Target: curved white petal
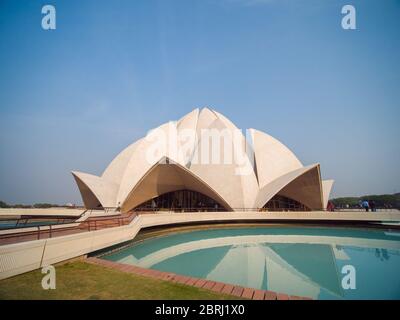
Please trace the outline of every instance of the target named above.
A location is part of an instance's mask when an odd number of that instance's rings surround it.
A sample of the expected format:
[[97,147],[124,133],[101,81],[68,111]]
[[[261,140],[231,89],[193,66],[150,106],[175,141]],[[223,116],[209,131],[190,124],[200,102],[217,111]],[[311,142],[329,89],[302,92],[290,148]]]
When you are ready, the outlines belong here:
[[[239,173],[237,163],[236,165],[233,152],[234,150],[234,141],[232,138],[231,132],[220,119],[216,118],[211,124],[208,124],[207,131],[202,131],[199,137],[199,141],[196,149],[194,158],[189,169],[198,176],[219,193],[232,208],[238,209],[246,207],[242,182],[242,177]],[[219,145],[221,147],[213,149],[213,146]]]
[[198,117],[197,126],[197,132],[198,136],[201,136],[201,130],[209,128],[214,121],[218,119],[218,118],[214,112],[208,108],[203,108],[200,112]]
[[265,133],[254,129],[250,129],[253,141],[253,145],[255,154],[256,169],[258,178],[259,186],[262,187],[271,182],[280,176],[294,170],[301,168],[302,164],[294,154],[284,145],[276,139]]
[[179,157],[178,162],[184,166],[189,167],[192,159],[195,147],[197,144],[197,131],[196,131],[199,115],[199,109],[196,109],[191,112],[180,119],[177,124],[178,146]]
[[319,164],[312,165],[300,168],[285,174],[279,177],[272,182],[263,187],[259,192],[254,207],[261,208],[277,194],[293,199],[303,204],[311,209],[319,209],[323,208],[322,190],[319,167]]
[[[243,204],[244,208],[249,208],[253,205],[256,195],[258,191],[258,183],[257,178],[255,174],[254,167],[254,152],[251,146],[247,142],[243,132],[239,130],[236,125],[223,115],[214,110],[213,111],[224,124],[227,128],[233,132],[238,132],[233,142],[234,143],[234,147],[241,154],[241,158],[238,162],[240,163],[240,169],[238,173],[240,174],[241,178],[243,197]],[[252,157],[250,160],[249,156]]]
[[[130,192],[139,181],[161,157],[166,156],[168,145],[169,127],[173,124],[167,123],[149,132],[149,134],[138,143],[129,160],[120,183],[120,185],[117,197],[117,205],[120,206],[125,200]],[[154,136],[150,135],[154,134]]]
[[100,203],[103,208],[110,207],[115,207],[117,191],[118,191],[118,185],[112,181],[108,181],[100,177],[93,175],[85,173],[73,171],[72,173],[76,181],[81,192],[85,207],[90,208],[97,208],[99,203]]
[[323,200],[324,208],[326,208],[328,203],[329,198],[334,182],[335,181],[331,179],[329,180],[324,180],[322,181],[323,195]]
[[113,161],[111,162],[103,173],[102,178],[119,184],[124,174],[131,157],[141,140],[141,139],[131,144],[115,157]]

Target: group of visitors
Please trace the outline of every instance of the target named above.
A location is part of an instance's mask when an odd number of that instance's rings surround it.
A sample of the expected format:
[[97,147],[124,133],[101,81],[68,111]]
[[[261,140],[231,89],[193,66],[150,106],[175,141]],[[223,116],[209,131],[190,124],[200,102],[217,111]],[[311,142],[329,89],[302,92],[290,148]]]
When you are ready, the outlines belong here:
[[[375,212],[377,211],[375,202],[373,201],[375,200],[370,200],[364,199],[366,200],[360,200],[358,204],[359,207],[367,212],[372,211],[370,212]],[[328,201],[327,207],[327,211],[335,211],[335,206],[333,202],[332,201]],[[349,205],[346,205],[345,209],[349,209]],[[341,208],[340,206],[339,209]]]
[[372,200],[368,200],[364,199],[366,200],[360,200],[360,204],[359,202],[360,207],[364,209],[367,212],[371,210],[372,212],[376,212],[376,206],[374,201]]

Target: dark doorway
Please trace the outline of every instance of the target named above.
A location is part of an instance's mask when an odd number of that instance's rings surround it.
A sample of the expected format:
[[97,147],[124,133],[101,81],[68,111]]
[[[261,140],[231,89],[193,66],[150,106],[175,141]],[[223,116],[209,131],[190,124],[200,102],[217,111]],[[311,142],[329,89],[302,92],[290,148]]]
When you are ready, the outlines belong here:
[[159,210],[182,211],[229,211],[213,199],[201,193],[195,191],[189,190],[179,190],[177,191],[169,192],[147,201],[138,206],[133,210],[138,211],[155,211]]

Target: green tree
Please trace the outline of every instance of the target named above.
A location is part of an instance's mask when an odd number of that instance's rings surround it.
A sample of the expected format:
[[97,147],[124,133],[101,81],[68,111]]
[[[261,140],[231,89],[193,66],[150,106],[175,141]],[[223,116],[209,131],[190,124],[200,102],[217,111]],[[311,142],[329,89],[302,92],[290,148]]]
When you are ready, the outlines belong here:
[[6,202],[2,201],[0,201],[0,208],[9,208],[9,206]]
[[37,203],[32,206],[35,208],[48,208],[54,207],[58,206],[53,204],[47,203]]

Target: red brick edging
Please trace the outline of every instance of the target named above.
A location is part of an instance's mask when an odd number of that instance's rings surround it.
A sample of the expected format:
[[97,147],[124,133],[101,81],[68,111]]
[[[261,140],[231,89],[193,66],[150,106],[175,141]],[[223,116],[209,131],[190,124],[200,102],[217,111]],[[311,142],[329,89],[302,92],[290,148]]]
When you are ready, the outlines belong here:
[[212,281],[166,272],[150,269],[143,268],[131,265],[124,264],[97,258],[91,257],[84,260],[89,263],[115,269],[120,271],[163,280],[170,281],[196,287],[210,290],[218,293],[229,294],[241,298],[257,300],[312,300],[311,298],[295,296],[291,296],[266,290],[253,289],[220,282]]

